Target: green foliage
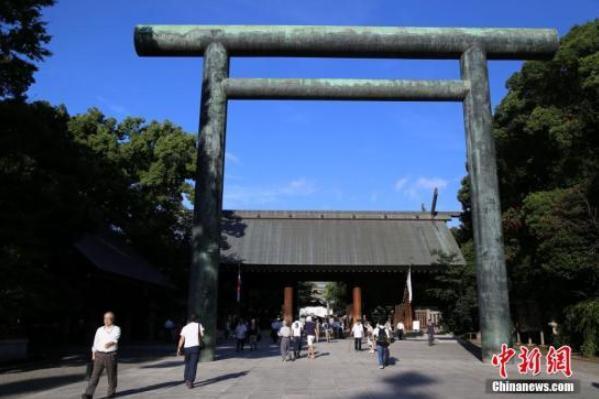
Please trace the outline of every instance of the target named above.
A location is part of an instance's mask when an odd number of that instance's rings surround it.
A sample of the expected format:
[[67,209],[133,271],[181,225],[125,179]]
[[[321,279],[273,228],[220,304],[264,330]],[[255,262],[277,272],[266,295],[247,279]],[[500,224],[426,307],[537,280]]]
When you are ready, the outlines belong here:
[[191,192],[190,182],[195,168],[195,138],[169,122],[145,122],[139,118],[127,118],[121,122],[105,117],[97,108],[71,118],[63,107],[53,107],[46,103],[31,103],[0,101],[0,118],[3,122],[0,138],[0,269],[3,277],[0,287],[0,319],[9,323],[0,334],[7,335],[22,320],[40,319],[65,307],[72,295],[74,285],[62,271],[63,258],[73,252],[73,242],[84,232],[116,231],[175,284],[184,286],[189,254],[191,212],[182,206],[182,196]]
[[9,97],[22,98],[27,89],[34,81],[33,75],[37,70],[35,63],[41,61],[52,53],[43,46],[50,41],[50,37],[46,32],[45,23],[40,20],[42,8],[53,5],[55,0],[0,0],[0,99]]
[[[512,76],[507,83],[508,93],[495,111],[494,126],[503,217],[504,238],[510,285],[511,302],[516,315],[521,302],[535,301],[543,311],[541,318],[544,323],[553,318],[561,322],[565,319],[564,308],[599,295],[599,136],[596,131],[599,124],[599,19],[574,28],[561,41],[559,50],[552,60],[526,62],[520,71]],[[469,204],[469,185],[464,180],[459,195],[465,211],[458,238],[461,243],[470,243],[472,238]],[[578,342],[583,330],[571,329],[571,342]]]
[[316,293],[317,293],[316,286],[313,282],[305,281],[298,281],[297,284],[297,295],[298,301],[300,306],[312,305],[312,303],[317,302]]
[[432,286],[426,290],[426,294],[433,298],[443,313],[443,324],[451,331],[458,334],[474,331],[478,328],[476,285],[476,280],[474,262],[474,253],[471,241],[462,246],[462,252],[466,260],[466,265],[453,265],[455,255],[443,254],[438,254],[439,258],[438,264],[444,266],[441,270],[434,275]]
[[345,312],[345,308],[347,304],[347,285],[343,282],[327,282],[325,286],[323,296],[326,301],[328,301],[331,308],[336,313],[341,312]]
[[591,357],[599,353],[599,299],[595,298],[581,302],[566,309],[566,316],[565,327],[568,335],[573,336],[578,335],[582,337],[581,351],[584,356]]

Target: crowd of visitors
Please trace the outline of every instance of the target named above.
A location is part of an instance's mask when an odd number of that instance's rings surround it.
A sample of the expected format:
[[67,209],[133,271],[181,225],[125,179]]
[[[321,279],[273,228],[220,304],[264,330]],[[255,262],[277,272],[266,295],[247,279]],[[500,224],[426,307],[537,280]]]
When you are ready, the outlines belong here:
[[[404,339],[406,334],[404,323],[400,321],[394,328],[390,320],[377,322],[373,324],[365,318],[350,323],[347,316],[332,316],[324,318],[309,316],[294,321],[277,318],[270,323],[270,334],[273,344],[279,344],[282,362],[294,361],[302,357],[303,341],[307,347],[307,359],[314,360],[317,356],[316,346],[323,335],[328,344],[333,339],[344,339],[347,334],[352,335],[354,351],[361,352],[364,337],[370,354],[376,354],[376,360],[379,368],[383,370],[389,363],[389,346],[395,339],[400,340]],[[120,328],[114,324],[115,316],[111,311],[104,314],[104,325],[97,329],[92,349],[93,368],[91,370],[90,380],[81,398],[87,399],[92,398],[102,372],[105,370],[108,378],[108,397],[115,397],[117,382],[117,351],[120,334]],[[189,389],[193,388],[196,377],[198,359],[203,343],[204,329],[197,316],[192,314],[189,318],[187,324],[178,330],[175,323],[169,319],[164,324],[166,336],[173,339],[178,332],[177,354],[184,356],[184,382]],[[262,337],[259,320],[252,318],[248,321],[242,318],[235,320],[229,316],[225,323],[224,339],[234,338],[236,352],[242,352],[249,343],[249,351],[257,350]],[[436,325],[428,323],[427,332],[429,345],[433,345]]]

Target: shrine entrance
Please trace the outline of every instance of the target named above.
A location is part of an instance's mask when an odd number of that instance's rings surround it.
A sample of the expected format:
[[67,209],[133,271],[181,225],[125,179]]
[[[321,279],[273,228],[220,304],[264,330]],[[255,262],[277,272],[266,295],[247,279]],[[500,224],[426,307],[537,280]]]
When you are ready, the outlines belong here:
[[[190,271],[189,310],[201,315],[206,329],[205,348],[201,353],[201,361],[213,360],[216,340],[220,259],[222,196],[227,112],[228,99],[289,99],[412,101],[458,101],[463,103],[470,184],[472,221],[476,256],[477,286],[483,360],[488,360],[500,350],[502,344],[510,344],[512,333],[501,219],[501,212],[492,124],[487,61],[495,59],[541,59],[553,57],[559,45],[557,31],[549,29],[370,27],[330,26],[195,26],[141,25],[136,27],[134,34],[136,52],[142,56],[196,56],[204,59],[192,242],[193,253]],[[461,79],[428,81],[354,79],[251,79],[229,77],[229,59],[235,56],[344,57],[433,59],[460,59]],[[305,252],[291,253],[301,259],[314,255],[308,247]],[[275,233],[271,238],[279,241]],[[389,266],[384,261],[380,267]]]
[[412,296],[423,298],[426,284],[437,271],[464,263],[464,259],[447,225],[448,221],[458,214],[446,212],[332,212],[296,211],[223,211],[219,297],[219,326],[223,326],[224,320],[231,315],[256,318],[264,322],[279,316],[290,322],[299,316],[298,287],[304,281],[325,281],[342,282],[345,292],[344,303],[348,305],[339,315],[346,316],[348,323],[366,316],[372,320],[373,316],[389,318],[392,323],[403,321],[408,330],[412,330],[412,322],[415,318]]

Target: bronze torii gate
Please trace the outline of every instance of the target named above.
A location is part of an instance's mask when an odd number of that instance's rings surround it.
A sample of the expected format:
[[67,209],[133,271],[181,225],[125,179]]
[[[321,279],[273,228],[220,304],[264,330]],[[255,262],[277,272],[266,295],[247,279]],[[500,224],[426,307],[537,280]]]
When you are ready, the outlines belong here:
[[[320,26],[191,26],[141,25],[135,28],[134,38],[136,50],[139,56],[195,56],[204,58],[192,245],[193,255],[190,273],[189,309],[199,314],[206,328],[206,347],[200,358],[205,361],[214,359],[217,312],[217,296],[227,105],[229,99],[291,99],[405,101],[463,101],[467,148],[467,157],[471,188],[471,202],[476,258],[478,295],[483,359],[487,359],[500,350],[501,343],[511,343],[511,324],[503,242],[487,65],[487,59],[544,59],[552,56],[558,48],[557,32],[553,29],[455,28],[420,28]],[[460,59],[461,80],[410,81],[405,80],[303,79],[243,79],[229,78],[229,60],[231,56],[351,57],[372,58]]]

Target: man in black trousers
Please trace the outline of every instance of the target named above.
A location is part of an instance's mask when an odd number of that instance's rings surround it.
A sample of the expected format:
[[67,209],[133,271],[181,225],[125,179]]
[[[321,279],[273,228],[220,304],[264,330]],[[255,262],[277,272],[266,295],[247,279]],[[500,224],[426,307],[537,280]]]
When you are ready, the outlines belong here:
[[185,361],[184,378],[186,386],[191,390],[194,386],[194,382],[196,378],[198,359],[199,361],[200,346],[204,333],[204,328],[198,321],[197,315],[193,314],[189,317],[188,324],[183,327],[180,334],[180,338],[178,343],[177,354],[185,356]]
[[93,368],[91,378],[85,391],[82,395],[82,399],[91,399],[99,382],[99,379],[104,369],[106,369],[108,384],[107,398],[111,398],[115,397],[117,382],[117,355],[118,343],[121,333],[120,328],[114,324],[115,314],[109,311],[105,313],[103,319],[104,325],[98,328],[95,335],[92,350],[92,354]]

